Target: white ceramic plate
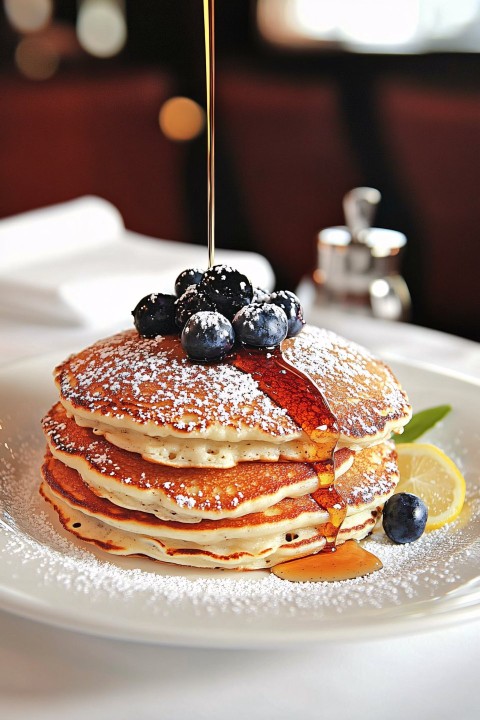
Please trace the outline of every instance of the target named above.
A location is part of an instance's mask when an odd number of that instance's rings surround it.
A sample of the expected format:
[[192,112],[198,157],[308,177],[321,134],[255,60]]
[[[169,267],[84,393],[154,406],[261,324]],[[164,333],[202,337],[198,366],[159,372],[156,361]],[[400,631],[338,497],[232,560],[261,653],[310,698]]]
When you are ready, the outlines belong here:
[[408,546],[393,546],[379,532],[366,543],[383,561],[384,569],[367,577],[342,583],[291,584],[263,571],[240,573],[177,568],[145,560],[111,558],[66,535],[37,492],[44,446],[39,420],[56,398],[51,373],[57,357],[42,357],[0,369],[0,606],[22,616],[92,634],[160,643],[210,647],[268,647],[334,639],[355,640],[429,629],[480,616],[480,438],[478,428],[480,385],[461,377],[398,362],[392,364],[417,409],[450,402],[455,410],[424,439],[434,442],[452,456],[465,474],[468,488],[467,503],[459,520],[451,526],[426,535]]

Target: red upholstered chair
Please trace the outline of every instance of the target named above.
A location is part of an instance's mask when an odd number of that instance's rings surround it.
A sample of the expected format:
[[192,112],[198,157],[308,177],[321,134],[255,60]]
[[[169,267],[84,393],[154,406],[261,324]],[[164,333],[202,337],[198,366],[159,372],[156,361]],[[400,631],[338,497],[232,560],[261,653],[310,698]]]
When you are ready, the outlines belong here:
[[87,194],[97,194],[114,203],[122,213],[127,227],[136,231],[167,238],[185,239],[182,177],[185,148],[166,139],[159,130],[158,115],[161,104],[175,92],[172,80],[163,73],[143,70],[130,70],[89,76],[64,74],[44,83],[34,83],[16,77],[2,78],[2,101],[0,108],[0,216],[5,216]]
[[268,258],[273,265],[279,278],[293,286],[305,273],[311,271],[315,263],[315,235],[322,227],[343,222],[342,211],[342,198],[345,192],[362,181],[351,156],[342,123],[336,89],[330,82],[281,78],[271,74],[242,70],[227,70],[219,68],[217,85],[218,105],[218,124],[222,126],[223,135],[233,162],[237,184],[253,237],[254,247]]
[[423,294],[422,304],[425,324],[480,339],[480,297],[478,280],[480,260],[480,94],[456,89],[433,89],[398,81],[382,83],[379,89],[379,108],[383,125],[385,145],[392,158],[404,194],[413,209],[420,244]]

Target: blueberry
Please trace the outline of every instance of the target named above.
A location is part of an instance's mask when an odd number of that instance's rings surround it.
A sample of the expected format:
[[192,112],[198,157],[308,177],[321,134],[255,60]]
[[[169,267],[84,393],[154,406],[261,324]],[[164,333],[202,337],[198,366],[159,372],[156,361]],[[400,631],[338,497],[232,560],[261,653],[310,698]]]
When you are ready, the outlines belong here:
[[178,327],[182,330],[189,318],[194,314],[201,311],[205,311],[216,310],[215,306],[205,293],[201,290],[199,285],[193,285],[188,287],[186,291],[175,302],[175,321]]
[[269,302],[281,307],[287,315],[288,323],[288,333],[287,337],[291,337],[297,335],[301,330],[305,323],[303,313],[303,309],[299,299],[292,291],[276,291],[270,297]]
[[247,277],[238,271],[226,265],[215,265],[204,273],[200,288],[204,291],[220,312],[230,319],[243,307],[251,303],[253,298],[253,288]]
[[177,328],[175,322],[175,311],[174,304],[176,299],[174,295],[170,295],[161,293],[155,293],[146,296],[140,301],[132,312],[134,319],[134,324],[138,332],[145,337],[154,337],[158,335],[170,334],[176,332]]
[[222,360],[232,349],[235,339],[232,325],[228,319],[218,312],[210,311],[201,311],[191,316],[187,322],[181,334],[181,340],[182,346],[190,359],[203,362]]
[[175,282],[175,292],[178,298],[186,291],[189,286],[199,284],[203,277],[203,271],[197,268],[192,268],[185,270],[179,274]]
[[385,504],[383,511],[383,527],[387,535],[393,542],[401,544],[409,543],[415,541],[423,534],[428,516],[428,510],[426,505],[418,496],[408,493],[399,493],[392,496]]
[[256,347],[273,347],[279,345],[282,340],[287,336],[288,328],[288,321],[285,312],[279,307],[275,305],[266,303],[255,303],[242,308],[235,316],[233,320],[233,325],[238,341],[244,344]]
[[270,302],[270,293],[262,288],[254,287],[253,292],[253,298],[252,302],[257,303]]

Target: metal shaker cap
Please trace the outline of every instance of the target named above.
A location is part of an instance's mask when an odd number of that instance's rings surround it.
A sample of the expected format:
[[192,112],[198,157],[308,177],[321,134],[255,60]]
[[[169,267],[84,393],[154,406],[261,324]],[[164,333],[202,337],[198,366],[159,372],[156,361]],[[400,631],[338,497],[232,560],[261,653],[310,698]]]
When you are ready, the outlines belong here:
[[371,251],[372,257],[385,257],[398,255],[399,251],[407,244],[407,238],[403,233],[393,230],[381,228],[369,228],[359,232],[359,241],[365,244]]

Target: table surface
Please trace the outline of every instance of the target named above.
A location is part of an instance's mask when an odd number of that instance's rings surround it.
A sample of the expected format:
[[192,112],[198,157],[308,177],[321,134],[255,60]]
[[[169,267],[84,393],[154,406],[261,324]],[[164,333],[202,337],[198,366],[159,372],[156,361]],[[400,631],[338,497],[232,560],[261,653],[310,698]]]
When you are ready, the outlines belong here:
[[[448,629],[392,639],[328,644],[282,650],[205,650],[152,646],[90,637],[28,621],[0,611],[0,717],[10,720],[27,719],[112,720],[162,718],[274,718],[281,720],[300,714],[303,719],[355,715],[356,719],[383,717],[393,720],[409,718],[478,718],[480,694],[477,669],[480,665],[480,620]],[[346,315],[342,313],[311,308],[308,319],[364,344],[379,354],[424,362],[480,378],[480,345],[429,330]],[[90,332],[47,326],[32,326],[0,320],[3,362],[54,350],[74,351],[92,339]]]

